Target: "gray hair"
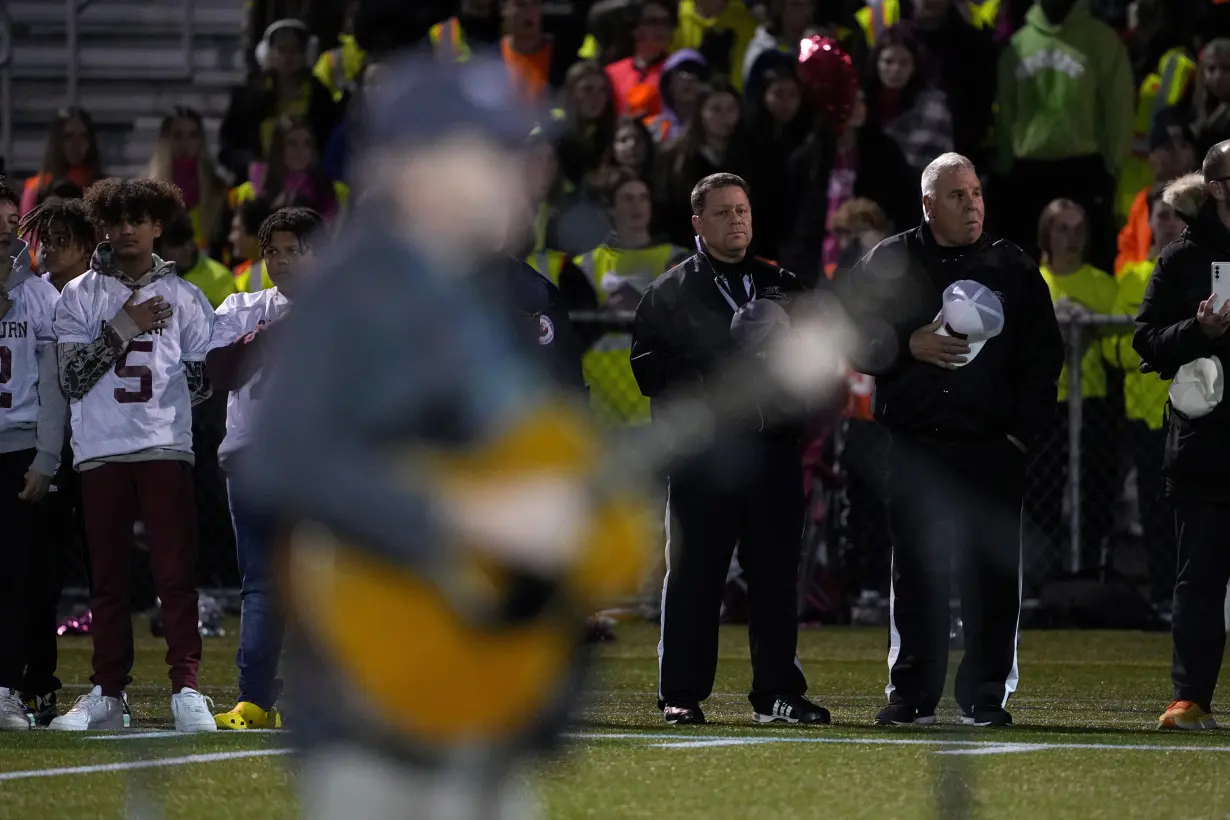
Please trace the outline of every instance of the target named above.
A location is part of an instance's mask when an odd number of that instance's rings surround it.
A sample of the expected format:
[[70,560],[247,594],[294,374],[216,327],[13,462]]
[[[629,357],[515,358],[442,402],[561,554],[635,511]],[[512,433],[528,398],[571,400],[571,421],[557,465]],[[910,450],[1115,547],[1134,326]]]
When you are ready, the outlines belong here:
[[924,170],[921,177],[921,192],[923,197],[934,196],[939,177],[944,173],[969,170],[972,174],[977,172],[971,160],[964,156],[954,152],[948,152],[936,157]]

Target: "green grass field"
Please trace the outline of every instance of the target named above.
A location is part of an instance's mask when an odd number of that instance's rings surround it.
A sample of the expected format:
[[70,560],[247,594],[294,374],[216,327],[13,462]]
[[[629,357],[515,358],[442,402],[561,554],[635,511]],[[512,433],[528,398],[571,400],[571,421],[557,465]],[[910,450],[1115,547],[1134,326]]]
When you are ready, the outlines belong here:
[[[1167,635],[1107,632],[1025,632],[1021,648],[1022,685],[1011,706],[1017,726],[1004,730],[971,730],[956,725],[956,708],[946,702],[937,727],[886,730],[870,724],[883,695],[885,634],[880,629],[818,629],[803,632],[799,649],[816,699],[834,711],[833,727],[763,729],[753,725],[744,692],[750,678],[745,630],[725,628],[717,684],[706,709],[711,725],[690,729],[667,727],[654,707],[656,631],[644,624],[621,627],[618,641],[604,646],[586,709],[565,756],[546,765],[538,786],[546,816],[560,818],[1081,818],[1230,818],[1230,731],[1163,735],[1152,728],[1169,695]],[[0,820],[155,817],[171,820],[293,818],[295,814],[293,765],[286,752],[290,737],[274,733],[197,736],[69,735],[41,731],[0,735]],[[137,680],[129,691],[137,728],[159,730],[171,725],[162,646],[139,622]],[[235,697],[232,638],[207,640],[201,687],[223,708]],[[85,690],[88,673],[89,640],[63,639],[60,674],[68,684],[65,702]],[[120,771],[57,774],[56,769],[111,764],[127,767]]]

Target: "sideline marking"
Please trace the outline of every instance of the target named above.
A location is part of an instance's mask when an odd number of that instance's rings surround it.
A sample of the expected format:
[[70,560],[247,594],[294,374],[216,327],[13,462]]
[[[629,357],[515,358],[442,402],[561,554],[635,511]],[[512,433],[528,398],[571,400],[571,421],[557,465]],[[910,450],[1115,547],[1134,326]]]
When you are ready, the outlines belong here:
[[287,748],[241,751],[191,755],[186,756],[81,766],[4,772],[0,774],[0,781],[9,781],[23,779],[50,777],[66,775],[102,773],[206,763],[264,756],[275,756],[289,754],[295,750]]
[[[1081,750],[1144,751],[1230,752],[1230,746],[1212,746],[1149,744],[1083,743],[1048,743],[960,740],[956,739],[864,738],[709,736],[652,733],[648,734],[579,732],[564,734],[568,738],[586,740],[617,739],[634,739],[667,741],[647,744],[652,747],[681,749],[720,745],[744,745],[772,743],[920,746],[954,746],[971,747],[967,750],[948,749],[937,752],[951,754],[986,754],[1006,752],[1055,750],[1060,749]],[[732,741],[719,744],[715,741]]]
[[[140,729],[128,729],[118,733],[89,735],[82,739],[95,741],[140,740],[175,737],[184,738],[191,737],[193,734],[170,730]],[[224,734],[228,736],[236,736],[258,734],[287,734],[285,730],[268,729],[260,730],[248,729],[234,731],[220,730],[219,734]]]

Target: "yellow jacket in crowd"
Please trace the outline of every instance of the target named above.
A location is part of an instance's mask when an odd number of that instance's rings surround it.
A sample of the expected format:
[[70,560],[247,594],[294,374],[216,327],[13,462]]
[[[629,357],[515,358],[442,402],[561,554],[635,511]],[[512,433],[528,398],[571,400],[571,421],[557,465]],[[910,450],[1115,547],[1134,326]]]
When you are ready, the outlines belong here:
[[1118,176],[1115,200],[1115,213],[1121,224],[1127,221],[1134,200],[1140,191],[1149,189],[1155,182],[1153,172],[1148,163],[1148,135],[1153,118],[1161,111],[1180,102],[1197,76],[1198,67],[1195,61],[1184,49],[1174,48],[1166,52],[1160,59],[1156,72],[1148,75],[1138,88],[1137,105],[1133,126],[1131,152]]
[[225,266],[211,258],[202,252],[198,252],[196,261],[191,269],[179,272],[181,277],[201,290],[215,309],[229,296],[237,291],[234,273]]
[[[855,13],[855,17],[863,31],[868,46],[874,46],[878,36],[901,20],[901,0],[867,0],[866,5]],[[965,4],[965,13],[971,24],[980,29],[986,29],[995,27],[999,10],[1000,0],[969,0]]]
[[706,34],[713,29],[725,29],[733,32],[730,60],[730,74],[725,79],[738,90],[742,90],[743,62],[748,45],[755,35],[759,22],[742,0],[728,0],[724,9],[716,17],[710,18],[703,17],[696,8],[695,0],[680,0],[678,8],[678,22],[672,44],[672,51],[691,49],[699,51]]
[[[602,335],[583,355],[582,368],[586,383],[590,386],[590,406],[604,424],[615,426],[647,424],[650,419],[650,401],[643,396],[630,366],[631,334],[613,332]],[[609,307],[612,297],[623,289],[638,297],[651,283],[668,269],[671,261],[684,250],[671,244],[654,244],[641,249],[621,249],[608,244],[604,244],[572,260],[586,277],[596,294],[600,309]],[[636,299],[630,295],[619,308],[635,309]]]
[[[1040,268],[1054,304],[1064,297],[1094,314],[1110,314],[1114,309],[1118,286],[1114,277],[1086,263],[1074,273],[1064,276],[1056,276],[1046,265]],[[1097,336],[1099,332],[1096,328],[1082,328],[1082,338],[1084,349],[1081,361],[1081,393],[1083,398],[1103,398],[1107,396],[1107,379],[1102,349]],[[1063,402],[1069,398],[1069,376],[1066,362],[1059,381],[1057,401]]]
[[313,74],[332,95],[335,101],[340,102],[344,95],[359,83],[367,53],[359,47],[354,37],[348,34],[340,34],[339,45],[321,55],[314,68]]
[[[1144,422],[1150,430],[1160,430],[1164,424],[1165,407],[1168,400],[1169,380],[1163,380],[1155,373],[1143,373],[1139,371],[1140,357],[1132,345],[1132,328],[1119,328],[1118,333],[1103,339],[1102,348],[1105,360],[1124,371],[1124,393],[1125,415],[1129,420]],[[1116,298],[1111,313],[1136,317],[1157,260],[1151,259],[1127,264],[1119,274]]]

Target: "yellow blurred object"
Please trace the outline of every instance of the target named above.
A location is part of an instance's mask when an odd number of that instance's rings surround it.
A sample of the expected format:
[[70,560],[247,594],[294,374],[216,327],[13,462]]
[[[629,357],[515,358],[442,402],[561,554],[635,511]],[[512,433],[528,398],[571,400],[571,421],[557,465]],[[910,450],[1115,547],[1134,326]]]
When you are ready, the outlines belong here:
[[[430,493],[445,500],[458,495],[488,493],[495,489],[561,476],[591,489],[587,520],[569,561],[552,577],[528,577],[516,565],[499,560],[500,550],[480,547],[458,533],[455,543],[443,545],[429,573],[402,566],[332,536],[326,529],[301,526],[293,533],[287,559],[287,603],[293,619],[373,720],[389,725],[414,744],[438,749],[514,741],[554,716],[574,672],[584,617],[620,595],[636,592],[648,555],[650,517],[641,503],[630,497],[603,493],[597,486],[601,442],[583,412],[562,406],[538,410],[485,444],[453,453],[411,453],[406,460],[407,474],[422,488],[424,471],[430,478]],[[527,587],[540,593],[542,604],[513,614],[511,604]]]

